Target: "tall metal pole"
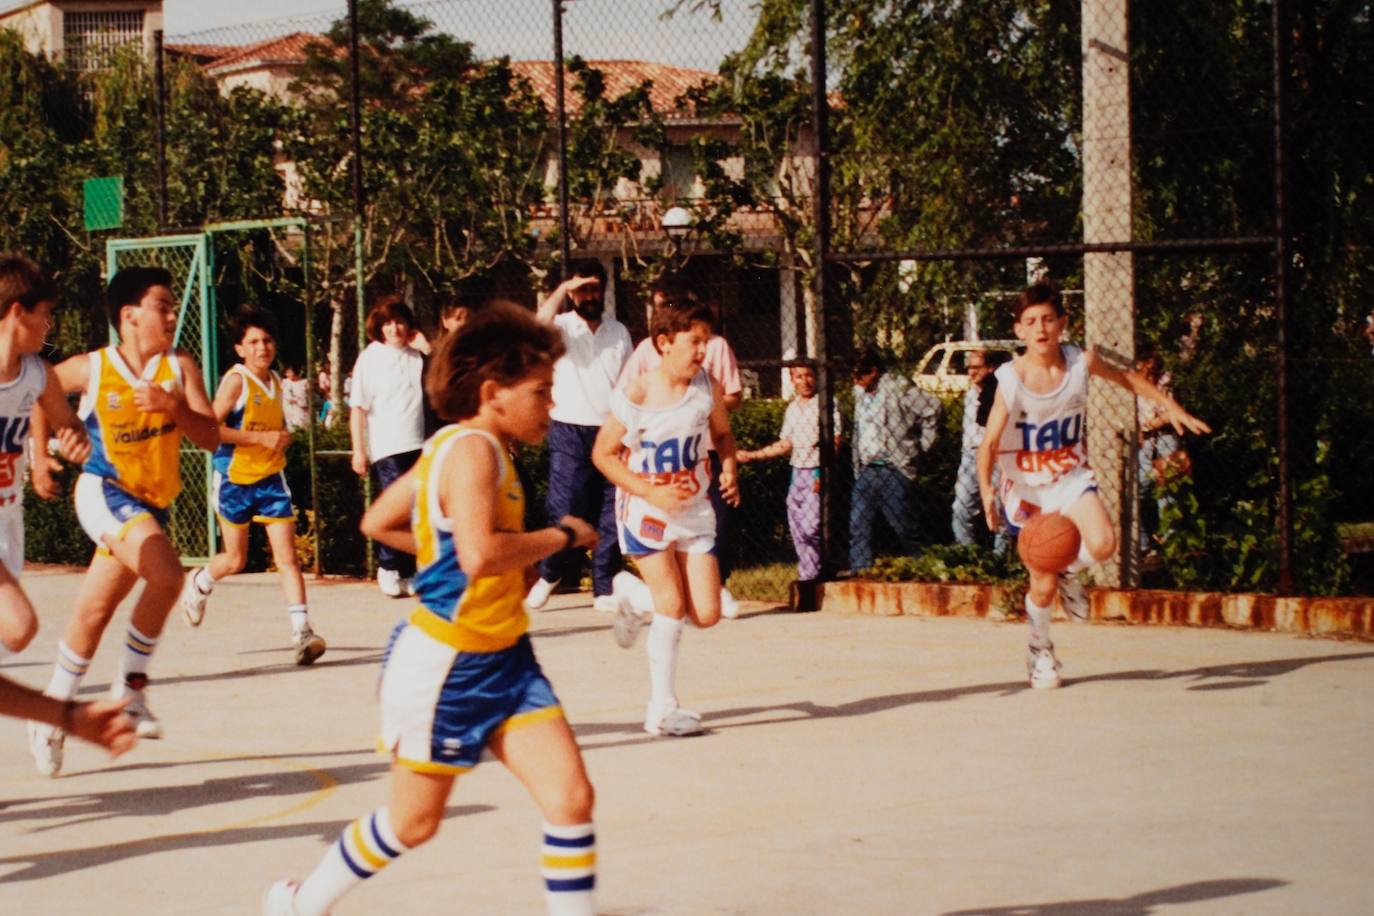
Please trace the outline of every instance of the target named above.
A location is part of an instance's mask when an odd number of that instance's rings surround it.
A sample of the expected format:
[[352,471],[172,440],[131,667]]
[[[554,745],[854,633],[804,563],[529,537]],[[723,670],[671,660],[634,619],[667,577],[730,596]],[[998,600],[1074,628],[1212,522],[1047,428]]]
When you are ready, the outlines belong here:
[[838,551],[836,532],[840,527],[840,520],[835,517],[838,506],[831,496],[834,489],[836,465],[835,432],[833,428],[835,379],[827,358],[832,330],[827,304],[827,258],[830,253],[830,177],[827,86],[826,11],[824,0],[810,0],[811,28],[812,111],[815,153],[815,186],[812,199],[814,232],[813,251],[813,286],[816,311],[820,332],[816,337],[815,353],[818,387],[821,511],[822,579],[833,575]]
[[[350,108],[352,143],[355,256],[355,285],[357,312],[358,353],[366,346],[366,314],[364,231],[364,210],[365,206],[361,133],[361,103],[359,45],[359,32],[357,0],[348,0],[349,27]],[[370,538],[366,543],[366,571],[370,578],[374,573],[374,547]],[[370,506],[372,498],[371,474],[366,474],[363,480],[365,505]],[[343,367],[335,366],[332,371],[339,373]]]
[[1290,257],[1286,208],[1285,115],[1284,69],[1287,61],[1284,8],[1282,0],[1274,0],[1272,7],[1273,59],[1274,224],[1275,296],[1277,331],[1276,385],[1278,470],[1278,530],[1279,546],[1278,594],[1291,595],[1294,587],[1292,563],[1293,523],[1290,456],[1291,450],[1289,414],[1290,382],[1289,349],[1292,344],[1291,321],[1289,311],[1289,285],[1288,264]]
[[165,233],[168,225],[168,205],[166,139],[166,86],[164,64],[164,43],[163,30],[154,30],[154,56],[156,111],[156,145],[158,204],[158,224],[160,233]]
[[554,52],[555,114],[557,124],[558,154],[559,231],[560,241],[560,279],[566,279],[570,255],[570,226],[567,158],[567,129],[565,105],[565,80],[563,34],[563,0],[552,0]]

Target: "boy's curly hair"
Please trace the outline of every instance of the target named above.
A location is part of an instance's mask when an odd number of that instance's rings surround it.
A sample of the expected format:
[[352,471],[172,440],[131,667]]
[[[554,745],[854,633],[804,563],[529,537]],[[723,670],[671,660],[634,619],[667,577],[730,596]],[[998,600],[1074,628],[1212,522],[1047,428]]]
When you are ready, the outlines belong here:
[[662,353],[657,340],[661,336],[667,336],[670,341],[679,333],[689,330],[694,323],[704,323],[714,331],[715,319],[713,310],[707,305],[699,301],[693,296],[684,296],[680,298],[669,298],[661,305],[654,309],[650,324],[650,333],[655,351]]
[[426,394],[433,409],[444,420],[453,422],[476,416],[480,407],[480,389],[483,382],[492,380],[503,386],[514,385],[537,368],[555,363],[566,352],[561,333],[556,327],[541,323],[530,310],[508,300],[496,300],[481,307],[457,333],[445,336],[433,354],[425,379]]

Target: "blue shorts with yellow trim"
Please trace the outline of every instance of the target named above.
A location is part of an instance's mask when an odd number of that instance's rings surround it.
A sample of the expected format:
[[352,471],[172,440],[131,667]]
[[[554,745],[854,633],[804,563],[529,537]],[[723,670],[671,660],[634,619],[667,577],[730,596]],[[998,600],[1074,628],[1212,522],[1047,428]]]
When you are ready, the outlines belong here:
[[558,699],[535,658],[528,634],[509,648],[491,653],[463,652],[437,640],[409,622],[401,622],[393,632],[382,671],[379,692],[382,731],[379,744],[401,764],[418,772],[456,774],[475,767],[491,737],[503,730],[563,716]]
[[212,497],[214,509],[222,521],[236,527],[243,527],[254,521],[265,523],[294,521],[294,509],[291,499],[291,494],[282,471],[249,484],[235,484],[217,470],[213,474]]
[[104,548],[106,536],[113,541],[121,540],[129,528],[141,518],[149,515],[165,530],[168,519],[168,510],[148,504],[120,487],[113,480],[83,471],[74,487],[74,502],[78,520],[88,537],[99,547]]

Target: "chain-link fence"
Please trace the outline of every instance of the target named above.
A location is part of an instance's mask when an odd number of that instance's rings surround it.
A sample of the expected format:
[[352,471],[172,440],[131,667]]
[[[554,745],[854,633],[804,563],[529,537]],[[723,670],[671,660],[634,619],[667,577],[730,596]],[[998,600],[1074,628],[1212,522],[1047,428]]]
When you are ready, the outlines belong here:
[[[1067,343],[1093,348],[1104,368],[1088,381],[1081,418],[1034,432],[1014,416],[999,447],[1009,468],[1087,460],[1113,537],[1097,580],[1128,585],[1339,593],[1371,585],[1366,559],[1374,490],[1358,459],[1374,445],[1364,413],[1374,387],[1362,329],[1374,281],[1369,266],[1369,68],[1359,65],[1374,25],[1336,3],[1245,2],[1185,11],[1161,2],[895,4],[790,0],[549,0],[357,2],[361,194],[354,194],[348,4],[336,1],[320,14],[167,37],[166,104],[116,107],[112,91],[86,92],[93,110],[134,120],[165,112],[166,166],[128,170],[132,216],[146,220],[155,176],[169,184],[166,224],[302,213],[320,225],[310,304],[333,361],[316,366],[336,404],[359,346],[357,301],[399,290],[428,330],[444,300],[473,286],[531,304],[557,283],[564,258],[598,257],[610,275],[605,304],[638,341],[648,332],[649,284],[669,276],[712,304],[738,365],[742,404],[730,416],[745,462],[742,504],[721,547],[737,593],[783,599],[792,580],[859,569],[874,575],[984,580],[1016,575],[1011,548],[985,526],[971,447],[978,439],[968,368],[1019,352],[1016,294],[1042,278],[1063,294]],[[1175,436],[1152,401],[1112,383],[1113,371],[1135,369],[1213,427],[1208,436]],[[1058,365],[1033,378],[1027,365],[1011,372],[1034,397],[1056,387]],[[546,478],[539,454],[527,468],[537,508]],[[787,367],[811,368],[819,391],[796,379]],[[813,16],[826,22],[824,43],[810,35]],[[356,568],[354,551],[325,567]],[[811,91],[820,64],[826,93]]]

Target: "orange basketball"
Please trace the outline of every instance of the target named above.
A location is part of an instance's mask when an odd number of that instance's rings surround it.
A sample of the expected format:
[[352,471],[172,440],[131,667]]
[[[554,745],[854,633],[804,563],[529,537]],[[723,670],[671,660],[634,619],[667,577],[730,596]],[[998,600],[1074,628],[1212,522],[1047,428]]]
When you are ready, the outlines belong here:
[[1078,555],[1080,548],[1080,535],[1074,523],[1064,515],[1057,513],[1041,513],[1031,517],[1022,527],[1017,541],[1018,553],[1027,567],[1039,571],[1057,573],[1066,569]]

